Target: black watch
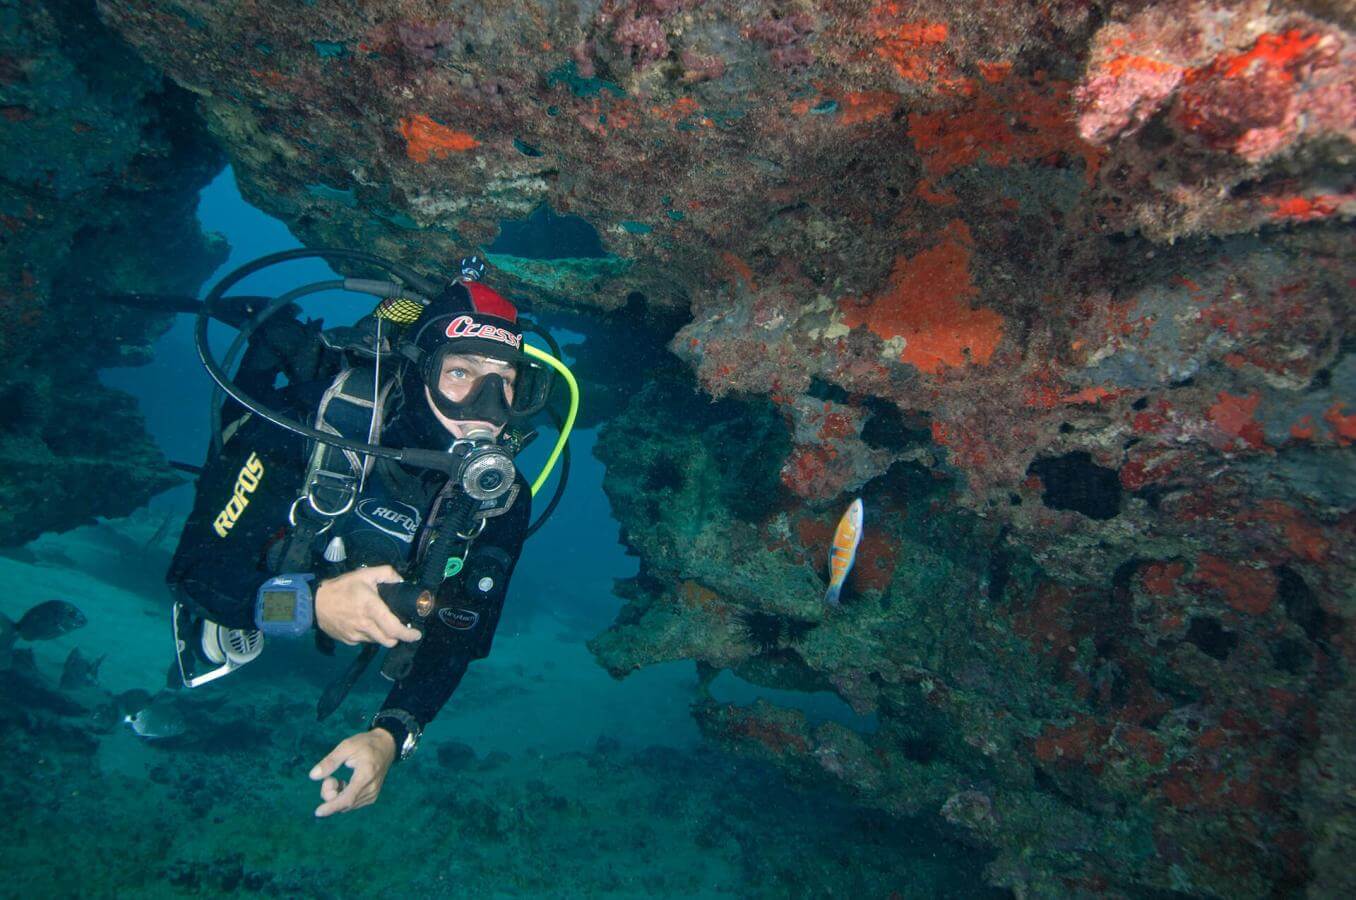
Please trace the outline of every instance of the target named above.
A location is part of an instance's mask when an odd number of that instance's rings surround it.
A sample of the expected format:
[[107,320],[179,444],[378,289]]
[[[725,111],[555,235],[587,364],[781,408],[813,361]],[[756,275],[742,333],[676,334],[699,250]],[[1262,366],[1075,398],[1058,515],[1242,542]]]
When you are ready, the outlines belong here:
[[371,722],[371,728],[383,728],[392,734],[397,751],[397,759],[406,760],[414,751],[422,734],[422,728],[417,720],[408,712],[398,709],[383,709],[374,716]]

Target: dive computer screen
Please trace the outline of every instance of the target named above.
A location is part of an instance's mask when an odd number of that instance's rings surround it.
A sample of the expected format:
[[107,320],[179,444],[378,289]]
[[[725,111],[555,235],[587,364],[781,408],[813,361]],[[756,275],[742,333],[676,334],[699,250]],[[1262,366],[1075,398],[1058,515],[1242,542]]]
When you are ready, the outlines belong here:
[[263,595],[263,601],[262,620],[268,622],[283,622],[290,621],[294,618],[296,609],[296,593],[292,591],[265,591]]

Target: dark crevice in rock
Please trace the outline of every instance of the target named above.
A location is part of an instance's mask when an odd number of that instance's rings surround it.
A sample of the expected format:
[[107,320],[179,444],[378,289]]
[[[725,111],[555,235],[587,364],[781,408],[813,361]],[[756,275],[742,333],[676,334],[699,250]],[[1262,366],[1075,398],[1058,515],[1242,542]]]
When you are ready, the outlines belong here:
[[775,509],[782,500],[781,463],[790,449],[790,438],[780,417],[771,403],[755,403],[745,415],[736,415],[709,429],[710,441],[709,448],[718,472],[725,473],[719,489],[733,517],[749,522],[759,522]]
[[1336,631],[1335,625],[1320,605],[1316,596],[1302,577],[1289,566],[1281,566],[1276,569],[1277,581],[1277,592],[1288,617],[1303,630],[1310,641],[1322,641]]
[[875,448],[898,451],[911,447],[927,445],[931,440],[932,434],[925,417],[916,415],[906,417],[897,405],[881,398],[871,397],[862,403],[870,414],[863,427],[861,438],[867,445]]
[[1074,511],[1095,520],[1107,520],[1119,514],[1122,489],[1117,471],[1093,463],[1090,454],[1084,451],[1075,451],[1061,456],[1038,459],[1032,462],[1027,473],[1037,475],[1043,483],[1042,500],[1048,508]]
[[579,216],[555,214],[547,204],[542,204],[535,209],[527,219],[519,221],[506,220],[501,222],[499,235],[488,248],[488,252],[532,259],[598,258],[607,256],[595,227]]
[[851,399],[849,392],[840,386],[818,377],[812,377],[809,387],[805,391],[806,395],[818,400],[847,405]]
[[664,458],[655,460],[648,468],[644,482],[645,490],[653,492],[681,490],[686,483],[686,479],[681,468],[671,459]]
[[1196,617],[1191,619],[1187,630],[1186,639],[1215,660],[1225,661],[1238,645],[1238,635],[1223,628],[1219,620],[1213,617]]
[[41,406],[35,395],[35,386],[24,382],[17,382],[0,391],[0,429],[14,433],[28,431],[40,425],[43,420]]
[[1297,676],[1302,674],[1308,669],[1312,662],[1313,656],[1310,645],[1303,641],[1292,638],[1284,638],[1271,645],[1269,649],[1274,665],[1278,670]]

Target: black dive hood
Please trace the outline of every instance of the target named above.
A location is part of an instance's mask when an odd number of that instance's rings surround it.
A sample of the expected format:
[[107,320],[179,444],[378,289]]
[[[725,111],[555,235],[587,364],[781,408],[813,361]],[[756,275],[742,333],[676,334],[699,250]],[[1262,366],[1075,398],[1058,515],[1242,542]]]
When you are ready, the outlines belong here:
[[[443,449],[431,449],[426,446],[392,447],[360,441],[315,429],[261,403],[238,386],[210,351],[207,335],[209,319],[215,318],[239,329],[240,333],[223,360],[228,368],[251,337],[271,316],[305,296],[323,291],[344,290],[368,294],[396,303],[408,301],[419,314],[441,305],[447,295],[460,286],[458,281],[442,282],[425,277],[406,266],[366,252],[335,248],[317,249],[302,248],[271,254],[240,266],[216,283],[196,312],[195,343],[200,360],[218,387],[243,407],[280,428],[309,439],[363,455],[390,459],[411,466],[455,475],[461,459]],[[227,291],[249,275],[280,263],[312,258],[369,265],[392,275],[392,281],[346,278],[317,282],[282,294],[242,324],[216,312],[231,308],[231,298],[225,297]],[[483,377],[472,393],[449,411],[435,402],[450,419],[481,419],[500,425],[520,412],[505,405],[502,379],[495,374]],[[521,323],[519,327],[544,337],[552,351],[551,365],[567,372],[559,361],[559,348],[547,332],[531,323]],[[385,357],[397,365],[410,360],[388,351],[381,354],[378,339],[372,343],[378,368]],[[534,392],[544,407],[550,384]],[[385,317],[393,335],[400,321],[394,317]],[[377,338],[381,339],[382,315],[376,316]],[[561,439],[562,446],[572,420],[572,414]],[[533,357],[545,358],[545,354],[532,350]],[[549,383],[549,372],[541,378]]]

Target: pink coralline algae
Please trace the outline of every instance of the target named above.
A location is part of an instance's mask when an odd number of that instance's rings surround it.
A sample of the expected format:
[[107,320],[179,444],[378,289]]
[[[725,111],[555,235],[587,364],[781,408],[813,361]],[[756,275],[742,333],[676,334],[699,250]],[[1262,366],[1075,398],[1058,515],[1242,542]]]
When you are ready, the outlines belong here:
[[[1222,54],[1207,67],[1188,72],[1178,115],[1179,126],[1216,148],[1229,150],[1249,161],[1259,161],[1283,149],[1304,131],[1343,130],[1356,126],[1356,107],[1350,83],[1356,70],[1340,62],[1332,39],[1297,28],[1278,34],[1263,34],[1250,49],[1238,54]],[[1301,124],[1301,115],[1310,121]]]
[[1076,98],[1083,109],[1078,121],[1079,136],[1091,143],[1104,144],[1121,135],[1134,132],[1157,113],[1182,84],[1185,72],[1181,67],[1146,57],[1121,56],[1090,75],[1087,81],[1077,89]]
[[1292,19],[1244,44],[1210,56],[1200,54],[1201,36],[1187,31],[1174,32],[1161,25],[1108,26],[1098,38],[1085,80],[1076,91],[1079,132],[1085,139],[1102,145],[1134,133],[1153,117],[1170,108],[1172,126],[1211,149],[1231,152],[1252,163],[1278,153],[1300,137],[1331,133],[1356,135],[1356,61],[1341,39],[1326,26]]
[[398,23],[395,27],[395,34],[401,46],[414,58],[431,63],[452,46],[457,29],[453,23],[444,21],[431,23],[413,22]]
[[613,32],[612,38],[616,45],[640,68],[666,57],[671,52],[664,27],[655,16],[643,16],[623,20]]
[[791,427],[795,447],[782,470],[782,483],[800,496],[811,499],[833,498],[856,488],[885,471],[890,461],[888,454],[868,447],[860,438],[865,418],[858,408],[802,396],[782,409]]
[[689,83],[711,80],[720,78],[725,73],[725,61],[718,56],[706,56],[700,55],[690,50],[684,50],[680,56],[684,70],[683,81]]
[[813,60],[813,53],[805,44],[805,40],[814,30],[813,20],[806,14],[798,13],[787,17],[769,18],[759,21],[748,30],[748,37],[768,47],[773,63],[780,68],[792,68],[810,64]]

